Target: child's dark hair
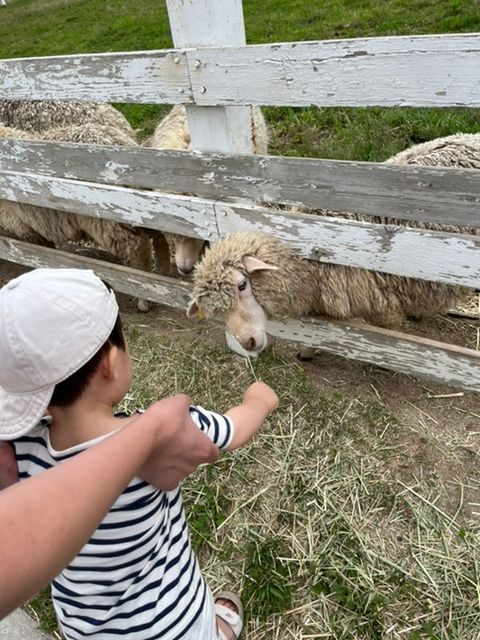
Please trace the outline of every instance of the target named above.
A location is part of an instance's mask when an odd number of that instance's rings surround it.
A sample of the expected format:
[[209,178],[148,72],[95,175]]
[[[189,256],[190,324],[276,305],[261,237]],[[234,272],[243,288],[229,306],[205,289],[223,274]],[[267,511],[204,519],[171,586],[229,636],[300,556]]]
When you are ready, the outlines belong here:
[[[82,367],[71,375],[66,379],[56,385],[49,405],[67,407],[74,403],[82,394],[91,378],[97,370],[104,354],[109,350],[111,346],[115,346],[123,350],[127,349],[121,323],[120,315],[118,315],[113,328],[107,340],[93,356],[90,360],[85,363]],[[102,281],[111,292],[112,288],[109,284],[102,280]]]

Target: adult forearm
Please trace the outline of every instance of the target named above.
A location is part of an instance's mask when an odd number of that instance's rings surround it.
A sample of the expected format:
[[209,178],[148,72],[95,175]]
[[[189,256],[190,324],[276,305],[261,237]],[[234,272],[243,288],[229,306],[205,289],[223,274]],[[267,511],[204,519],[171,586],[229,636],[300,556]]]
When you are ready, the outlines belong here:
[[48,471],[9,487],[0,493],[0,618],[24,602],[57,575],[81,549],[95,530],[113,502],[136,473],[151,453],[154,436],[149,430],[142,431],[140,438],[136,424],[132,423],[103,442]]

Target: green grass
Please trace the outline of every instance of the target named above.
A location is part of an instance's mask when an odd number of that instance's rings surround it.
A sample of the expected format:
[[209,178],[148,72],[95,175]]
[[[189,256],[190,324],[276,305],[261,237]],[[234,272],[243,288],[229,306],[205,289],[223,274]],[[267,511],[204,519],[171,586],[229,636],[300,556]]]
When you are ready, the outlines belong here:
[[[209,340],[204,327],[160,310],[154,321],[124,316],[134,371],[134,386],[119,408],[126,410],[147,406],[158,398],[180,391],[188,393],[196,403],[222,412],[240,401],[244,389],[257,378],[270,383],[279,393],[280,405],[251,443],[236,452],[224,454],[216,464],[202,467],[183,483],[183,497],[193,545],[212,592],[227,589],[241,592],[245,607],[246,640],[326,638],[341,640],[476,640],[480,626],[480,525],[463,506],[463,488],[480,485],[479,474],[464,475],[449,486],[442,480],[446,467],[454,477],[457,447],[468,446],[468,436],[443,451],[438,463],[426,463],[418,478],[405,470],[416,459],[415,447],[405,447],[405,437],[415,425],[403,424],[378,401],[347,391],[319,389],[284,347],[270,347],[260,359],[248,362]],[[45,629],[54,630],[53,611],[45,592],[30,605]],[[439,448],[439,427],[422,435],[426,449]]]
[[[298,639],[313,637],[341,640],[425,639],[456,640],[474,639],[480,624],[478,601],[480,562],[480,529],[440,478],[440,468],[433,466],[422,478],[412,479],[397,472],[398,465],[414,455],[403,447],[400,436],[406,427],[379,402],[336,391],[320,391],[293,360],[270,348],[263,357],[249,363],[228,352],[224,346],[209,345],[197,327],[184,322],[170,325],[174,337],[163,337],[148,329],[129,326],[127,330],[135,364],[136,384],[124,405],[126,409],[151,403],[157,397],[183,390],[199,403],[222,411],[240,400],[243,389],[256,378],[266,380],[280,392],[280,406],[251,444],[232,454],[225,454],[216,465],[203,468],[184,483],[183,495],[195,550],[213,592],[226,588],[241,590],[246,607],[247,639],[270,640],[282,629],[282,637]],[[454,464],[447,451],[440,466]],[[433,435],[427,446],[438,446]]]
[[[0,58],[165,48],[172,46],[165,4],[156,0],[142,0],[138,2],[90,0],[10,0],[8,6],[1,10],[0,33]],[[365,109],[326,109],[266,108],[266,114],[272,133],[270,152],[274,154],[359,160],[380,161],[414,143],[460,131],[473,132],[480,130],[480,110],[454,109],[369,108]],[[480,27],[480,4],[473,0],[385,0],[379,3],[373,0],[317,2],[306,0],[243,0],[247,43],[257,43],[397,35],[478,31]],[[166,107],[157,105],[118,105],[142,137],[149,135],[164,112]]]

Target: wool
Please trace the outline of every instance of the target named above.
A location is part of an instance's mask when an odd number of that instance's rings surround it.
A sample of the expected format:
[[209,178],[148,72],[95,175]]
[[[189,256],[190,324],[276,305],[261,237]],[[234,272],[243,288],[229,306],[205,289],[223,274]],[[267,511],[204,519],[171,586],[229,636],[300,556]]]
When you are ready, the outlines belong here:
[[269,319],[292,318],[309,315],[320,315],[340,319],[360,318],[372,324],[392,328],[398,327],[409,317],[423,318],[446,310],[468,294],[468,290],[462,287],[393,275],[352,267],[310,261],[302,258],[287,244],[267,234],[255,232],[240,232],[230,234],[207,250],[194,271],[194,299],[207,317],[224,316],[234,309],[235,299],[234,270],[246,274],[242,261],[245,255],[253,256],[270,265],[277,267],[277,271],[261,271],[249,275],[253,293]]
[[71,101],[35,100],[0,100],[0,122],[8,126],[36,133],[40,133],[48,130],[71,125],[91,124],[113,126],[116,130],[121,130],[135,139],[135,133],[128,121],[119,111],[109,104]]

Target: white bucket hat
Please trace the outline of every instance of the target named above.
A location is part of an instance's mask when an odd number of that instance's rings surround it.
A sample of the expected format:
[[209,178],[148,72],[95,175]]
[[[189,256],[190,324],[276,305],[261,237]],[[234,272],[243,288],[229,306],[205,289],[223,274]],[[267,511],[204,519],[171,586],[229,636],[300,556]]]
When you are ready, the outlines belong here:
[[80,368],[94,355],[107,340],[118,316],[118,306],[115,296],[91,270],[69,269],[36,269],[12,280],[0,290],[0,440],[13,439],[25,434],[33,428],[43,415],[50,401],[56,384],[64,380]]

